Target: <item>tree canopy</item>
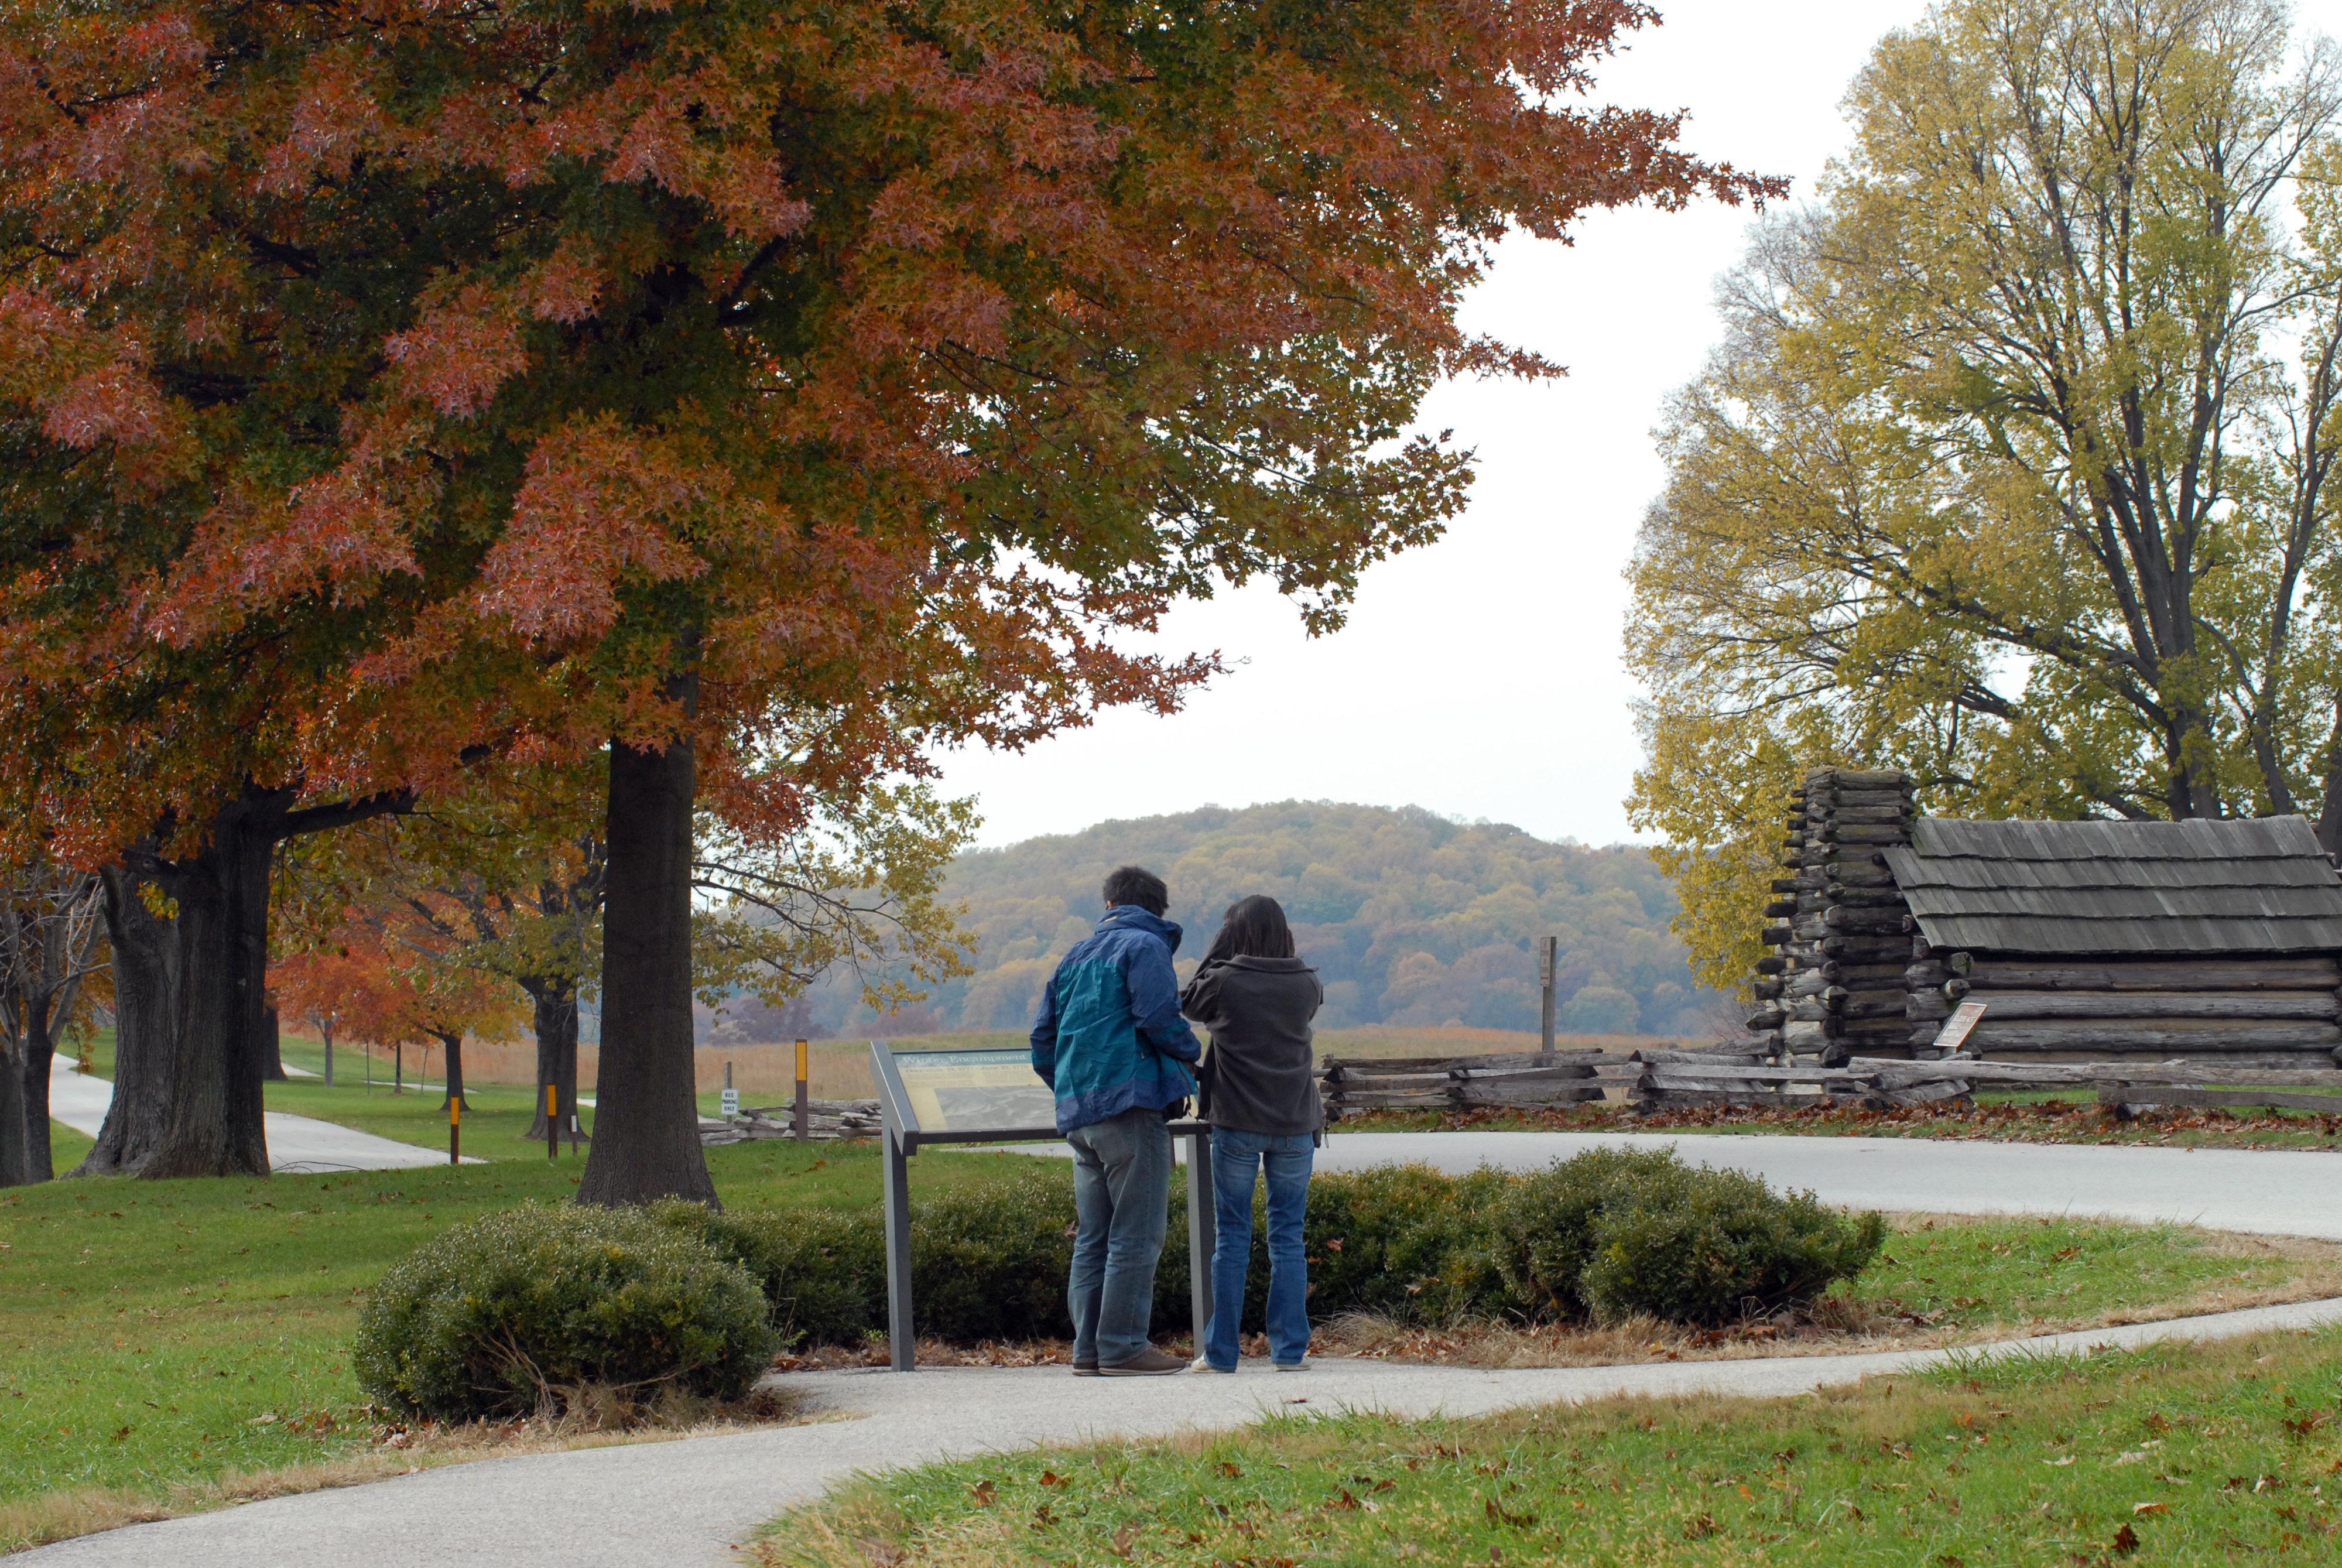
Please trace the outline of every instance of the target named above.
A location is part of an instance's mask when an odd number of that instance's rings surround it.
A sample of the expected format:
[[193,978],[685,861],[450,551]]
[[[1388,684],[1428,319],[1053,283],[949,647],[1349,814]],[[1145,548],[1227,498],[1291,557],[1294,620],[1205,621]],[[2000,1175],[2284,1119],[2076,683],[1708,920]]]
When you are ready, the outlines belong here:
[[2109,6],[2054,0],[1955,0],[1881,42],[1847,96],[1855,140],[1809,208],[1768,219],[1719,293],[1727,335],[1704,374],[1672,402],[1660,437],[1668,474],[1636,555],[1628,657],[1649,691],[1637,821],[1666,834],[1686,893],[1686,934],[1711,979],[1728,984],[1752,957],[1777,808],[1799,769],[1830,761],[1909,768],[1929,810],[1982,815],[2179,817],[2323,810],[2328,847],[2342,847],[2342,649],[2332,608],[2342,561],[2332,523],[2342,346],[2342,208],[2337,205],[2342,57],[2322,40],[2296,52],[2276,0],[2156,0]]
[[1041,6],[1013,0],[796,7],[764,0],[155,1],[124,7],[15,6],[0,16],[0,724],[23,747],[0,774],[0,823],[93,864],[135,849],[202,949],[174,973],[211,977],[177,1042],[166,1171],[264,1169],[248,1050],[265,945],[266,854],[282,838],[466,788],[498,767],[606,764],[605,1104],[581,1200],[709,1197],[689,1092],[691,834],[696,807],[770,844],[907,773],[940,741],[1020,744],[1116,702],[1171,705],[1212,661],[1126,650],[1174,598],[1265,576],[1330,630],[1368,562],[1432,539],[1462,503],[1469,454],[1408,426],[1436,376],[1554,367],[1456,325],[1456,305],[1506,232],[1557,236],[1590,207],[1756,197],[1778,188],[1680,150],[1677,117],[1587,105],[1593,67],[1652,11],[1634,0]]

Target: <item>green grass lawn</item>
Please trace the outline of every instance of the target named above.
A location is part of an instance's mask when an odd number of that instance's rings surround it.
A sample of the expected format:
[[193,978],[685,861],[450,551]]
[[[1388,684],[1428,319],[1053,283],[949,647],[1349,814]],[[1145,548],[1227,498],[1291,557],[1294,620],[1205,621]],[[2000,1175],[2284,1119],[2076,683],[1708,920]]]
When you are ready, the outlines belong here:
[[2272,1553],[2335,1562],[2342,1489],[2342,1335],[2331,1333],[1971,1365],[1784,1401],[1616,1400],[1459,1420],[1401,1421],[1368,1414],[1290,1415],[1222,1436],[998,1454],[867,1480],[776,1523],[761,1547],[766,1562],[837,1568],[1162,1563],[1293,1565],[1565,1563],[1969,1568],[2005,1564],[2240,1562]]
[[[345,1355],[364,1293],[389,1263],[450,1223],[527,1199],[566,1200],[583,1160],[545,1161],[541,1154],[483,1166],[248,1180],[141,1182],[119,1177],[64,1181],[0,1193],[0,1550],[21,1544],[38,1515],[10,1507],[75,1488],[123,1490],[151,1497],[222,1474],[318,1463],[365,1447],[373,1441]],[[710,1172],[728,1205],[742,1210],[877,1205],[880,1176],[873,1145],[761,1144],[708,1150]],[[930,1152],[913,1164],[915,1193],[979,1176],[999,1155]],[[378,1127],[397,1128],[405,1106],[382,1112]],[[60,1145],[61,1169],[81,1154]]]
[[[376,1052],[378,1081],[368,1083],[366,1059],[357,1049],[345,1046],[336,1050],[335,1086],[328,1088],[320,1077],[295,1076],[263,1086],[266,1109],[328,1121],[425,1148],[445,1150],[449,1134],[444,1084],[435,1080],[420,1085],[409,1075],[401,1088],[393,1088],[388,1056]],[[474,1084],[466,1086],[462,1152],[467,1156],[493,1161],[545,1159],[543,1143],[525,1137],[535,1114],[536,1090],[525,1084]],[[288,1036],[282,1043],[285,1064],[323,1074],[323,1048],[316,1042]],[[57,1173],[68,1172],[85,1153],[90,1141],[61,1126],[55,1127]],[[109,1030],[97,1033],[93,1065],[97,1076],[111,1076],[113,1037]],[[720,1091],[699,1096],[702,1112],[712,1117],[720,1112]],[[594,1110],[581,1110],[581,1125],[590,1134]]]
[[[266,1109],[330,1121],[404,1143],[445,1151],[450,1133],[443,1087],[393,1092],[387,1085],[350,1084],[338,1079],[330,1090],[320,1080],[296,1079],[265,1085]],[[462,1124],[462,1152],[466,1155],[493,1161],[518,1160],[546,1164],[545,1145],[525,1137],[535,1113],[535,1091],[524,1085],[467,1084]],[[582,1126],[590,1134],[594,1111],[587,1107],[579,1114]]]
[[[2240,1297],[2280,1284],[2306,1265],[2273,1245],[2265,1251],[2247,1240],[2231,1243],[2184,1227],[2132,1225],[2064,1219],[2021,1217],[1904,1222],[1869,1269],[1840,1289],[1881,1315],[1907,1317],[1920,1324],[1977,1332],[2022,1332],[2035,1324],[2099,1321],[2107,1314],[2156,1302],[2197,1301],[2216,1311],[2220,1294]],[[2330,1259],[2318,1265],[2322,1276],[2338,1272]]]

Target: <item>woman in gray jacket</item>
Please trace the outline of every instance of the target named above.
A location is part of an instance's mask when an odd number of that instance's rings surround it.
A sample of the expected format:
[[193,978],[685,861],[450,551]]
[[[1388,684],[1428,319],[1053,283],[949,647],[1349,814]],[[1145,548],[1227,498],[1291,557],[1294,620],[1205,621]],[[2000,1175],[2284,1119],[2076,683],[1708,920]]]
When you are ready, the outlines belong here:
[[1270,1273],[1266,1326],[1272,1362],[1278,1371],[1301,1371],[1308,1344],[1304,1221],[1314,1154],[1325,1120],[1315,1074],[1311,1022],[1324,997],[1316,973],[1298,959],[1284,912],[1274,899],[1256,894],[1231,906],[1197,973],[1182,994],[1183,1014],[1209,1031],[1212,1044],[1198,1075],[1203,1116],[1211,1124],[1216,1233],[1213,1263],[1213,1311],[1193,1371],[1234,1373],[1239,1355],[1239,1329],[1250,1254],[1256,1182],[1265,1177]]

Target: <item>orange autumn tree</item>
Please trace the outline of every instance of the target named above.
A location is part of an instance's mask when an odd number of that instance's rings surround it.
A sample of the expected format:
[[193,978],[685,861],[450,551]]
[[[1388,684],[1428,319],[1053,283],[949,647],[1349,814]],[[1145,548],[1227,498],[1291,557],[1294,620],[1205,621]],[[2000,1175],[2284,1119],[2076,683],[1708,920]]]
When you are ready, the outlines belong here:
[[1438,376],[1554,368],[1456,326],[1456,306],[1508,230],[1557,237],[1588,207],[1760,195],[1775,187],[1677,149],[1675,117],[1589,105],[1592,68],[1652,10],[1631,0],[1447,0],[1042,6],[1007,0],[796,7],[767,0],[189,3],[99,10],[17,6],[0,24],[0,454],[16,475],[0,503],[0,714],[27,743],[0,787],[91,860],[134,850],[177,865],[239,842],[425,797],[482,758],[554,764],[607,749],[603,1105],[582,1202],[713,1195],[694,1132],[689,934],[694,806],[774,843],[948,743],[1023,744],[1116,702],[1169,706],[1212,663],[1116,652],[1175,599],[1265,576],[1296,599],[1313,632],[1336,626],[1364,564],[1432,539],[1464,500],[1469,455],[1408,426]]
[[525,1014],[522,996],[509,980],[478,965],[466,942],[441,916],[461,914],[434,900],[424,900],[425,914],[402,901],[347,909],[340,924],[318,934],[312,944],[279,957],[269,966],[269,986],[286,1014],[321,1022],[343,1035],[382,1046],[438,1044],[443,1051],[447,1099],[464,1095],[463,1043],[466,1036],[496,1041],[515,1036]]

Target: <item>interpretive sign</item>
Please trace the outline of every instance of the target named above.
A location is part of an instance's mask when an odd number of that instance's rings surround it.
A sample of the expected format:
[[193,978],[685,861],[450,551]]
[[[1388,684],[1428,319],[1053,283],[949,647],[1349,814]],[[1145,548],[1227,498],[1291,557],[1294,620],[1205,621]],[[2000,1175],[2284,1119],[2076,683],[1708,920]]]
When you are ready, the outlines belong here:
[[[1025,1049],[895,1050],[875,1040],[871,1044],[871,1071],[878,1090],[884,1132],[883,1166],[890,1357],[894,1371],[910,1371],[916,1366],[912,1302],[907,1161],[922,1144],[1057,1138],[1055,1095],[1033,1070]],[[1213,1193],[1208,1126],[1197,1121],[1171,1123],[1170,1132],[1186,1144],[1192,1306],[1198,1341],[1210,1314]]]
[[1945,1054],[1956,1054],[1965,1043],[1968,1035],[1984,1015],[1987,1004],[1979,1000],[1961,1003],[1942,1027],[1934,1042],[1935,1046]]
[[1028,1051],[1020,1049],[896,1051],[892,1063],[903,1084],[906,1105],[923,1139],[971,1128],[988,1140],[1016,1135],[1056,1136],[1055,1095],[1033,1070]]

